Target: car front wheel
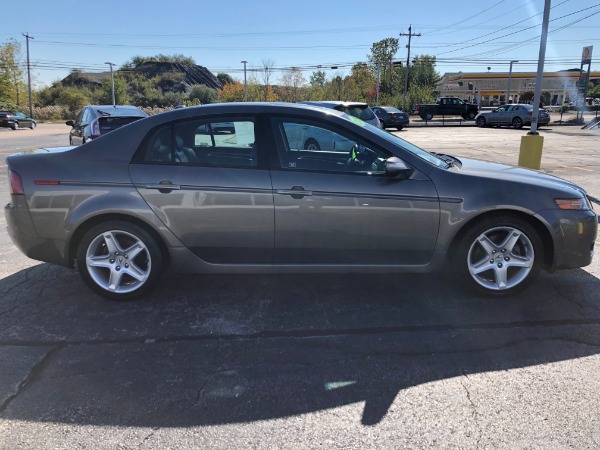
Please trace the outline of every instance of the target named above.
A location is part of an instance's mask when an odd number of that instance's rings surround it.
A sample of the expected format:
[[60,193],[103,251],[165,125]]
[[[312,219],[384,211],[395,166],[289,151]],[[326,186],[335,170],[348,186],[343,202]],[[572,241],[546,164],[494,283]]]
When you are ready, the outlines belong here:
[[35,122],[31,122],[30,126],[30,130],[31,128],[32,130],[36,128],[36,124]]
[[19,129],[19,124],[18,122],[14,122],[13,126],[12,127],[13,130],[15,130]]
[[508,215],[487,218],[470,227],[463,235],[458,245],[457,250],[453,255],[455,266],[461,279],[470,288],[488,295],[499,296],[509,295],[524,289],[540,272],[543,259],[543,250],[541,240],[535,229],[528,223],[516,217]]
[[479,127],[485,127],[486,125],[486,119],[483,117],[479,117],[476,122],[476,125]]
[[141,296],[149,291],[158,281],[162,273],[163,264],[161,251],[155,239],[143,228],[137,225],[123,221],[109,221],[96,225],[86,232],[79,244],[77,251],[77,266],[80,274],[88,286],[97,293],[112,300],[130,300]]

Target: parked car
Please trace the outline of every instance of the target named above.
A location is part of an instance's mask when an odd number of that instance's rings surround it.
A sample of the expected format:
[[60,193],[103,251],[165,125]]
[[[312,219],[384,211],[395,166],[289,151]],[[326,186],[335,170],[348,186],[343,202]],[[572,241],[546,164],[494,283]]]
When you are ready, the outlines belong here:
[[394,107],[386,106],[376,106],[371,108],[376,115],[379,119],[382,125],[382,129],[391,128],[396,128],[397,130],[401,130],[405,127],[409,126],[409,122],[410,122],[408,114]]
[[141,119],[147,117],[147,114],[135,106],[127,105],[88,105],[79,112],[75,120],[70,120],[65,123],[72,128],[69,134],[69,145],[76,145],[84,144],[89,140],[94,139],[117,129],[123,126]]
[[[527,286],[541,271],[579,267],[591,264],[599,220],[583,187],[544,173],[499,164],[429,152],[345,113],[300,105],[264,103],[226,103],[179,109],[140,120],[83,146],[46,149],[7,157],[11,201],[5,208],[9,236],[21,251],[31,258],[71,267],[75,262],[84,281],[97,293],[119,301],[143,295],[154,286],[169,267],[176,272],[208,273],[323,272],[428,272],[451,269],[455,277],[480,292],[492,295],[509,295]],[[348,151],[335,148],[301,149],[294,132],[305,126],[321,128],[321,134],[334,133],[353,145]]]
[[341,112],[344,112],[352,116],[360,119],[374,126],[381,128],[381,123],[370,107],[366,103],[356,102],[334,101],[305,101],[298,104],[302,104],[330,108],[334,109]]
[[466,120],[471,120],[475,118],[478,112],[478,106],[475,104],[471,104],[461,99],[453,97],[438,97],[435,104],[418,104],[415,106],[417,113],[424,120],[431,120],[436,115],[457,116],[461,116]]
[[32,118],[27,116],[22,112],[8,111],[0,111],[0,127],[7,127],[16,130],[20,128],[26,128],[35,129],[36,125],[36,121]]
[[[482,127],[494,125],[501,126],[510,126],[516,129],[520,129],[525,125],[531,125],[531,120],[533,113],[533,105],[525,104],[508,104],[499,107],[491,111],[479,113],[475,119],[477,126]],[[540,108],[538,116],[538,126],[544,126],[549,124],[550,120],[550,116],[545,110]]]

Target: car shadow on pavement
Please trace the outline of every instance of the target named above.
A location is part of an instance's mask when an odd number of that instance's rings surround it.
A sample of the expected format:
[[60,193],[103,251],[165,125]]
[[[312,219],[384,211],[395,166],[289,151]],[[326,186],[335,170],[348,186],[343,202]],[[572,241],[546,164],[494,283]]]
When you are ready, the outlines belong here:
[[0,280],[0,360],[19,369],[0,373],[0,418],[30,421],[124,426],[177,427],[251,422],[327,411],[340,406],[364,403],[358,420],[365,425],[377,424],[396,409],[409,407],[402,395],[408,388],[430,382],[574,359],[597,354],[600,341],[600,280],[581,269],[545,275],[524,293],[505,299],[478,298],[457,288],[450,277],[403,275],[267,275],[169,276],[157,290],[140,302],[114,303],[90,293],[73,270],[41,264]]

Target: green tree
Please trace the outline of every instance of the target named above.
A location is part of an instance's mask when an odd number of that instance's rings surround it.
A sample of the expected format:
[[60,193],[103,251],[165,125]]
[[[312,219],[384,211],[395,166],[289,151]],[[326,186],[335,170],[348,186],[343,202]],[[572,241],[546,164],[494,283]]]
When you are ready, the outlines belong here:
[[301,71],[297,68],[290,68],[285,71],[280,81],[281,83],[281,89],[280,100],[288,102],[296,102],[300,100],[301,88],[306,82],[306,81]]
[[15,40],[10,40],[4,44],[0,45],[0,101],[8,103],[12,103],[18,106],[25,103],[24,94],[26,90],[26,86],[23,80],[24,76],[24,72],[21,60],[21,44]]
[[[188,96],[189,101],[199,100],[199,104],[207,104],[214,103],[218,101],[218,94],[216,90],[212,89],[205,85],[200,84],[191,86],[190,92]],[[231,83],[225,83],[228,84],[233,84]]]
[[[114,76],[115,103],[120,105],[129,104],[129,99],[127,82],[125,78],[122,74],[116,73]],[[99,90],[98,103],[105,104],[112,104],[112,87],[111,78],[107,77],[102,82],[102,84]]]
[[218,75],[217,73],[217,78],[221,83],[222,85],[234,83],[235,81],[229,74],[225,73],[219,73]]
[[323,88],[326,82],[326,74],[323,70],[319,70],[312,73],[309,80],[309,83],[311,87],[316,87]]
[[83,95],[79,90],[75,89],[63,89],[60,93],[54,104],[64,106],[68,109],[71,117],[74,117],[78,111],[84,107],[85,105],[90,104],[90,99]]
[[387,83],[391,85],[393,83],[394,67],[392,64],[399,47],[399,38],[386,38],[372,44],[371,53],[367,56],[372,68],[374,74],[377,72],[377,66],[380,65],[380,75],[382,80],[386,80]]

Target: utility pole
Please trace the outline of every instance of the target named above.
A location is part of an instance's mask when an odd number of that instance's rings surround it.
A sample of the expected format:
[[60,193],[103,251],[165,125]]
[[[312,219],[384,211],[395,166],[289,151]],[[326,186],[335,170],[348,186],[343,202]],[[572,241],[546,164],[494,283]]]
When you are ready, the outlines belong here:
[[516,60],[511,60],[510,62],[509,75],[508,82],[506,99],[505,100],[505,104],[514,103],[510,101],[511,83],[513,63],[517,63],[520,61]]
[[112,103],[114,107],[116,105],[115,96],[114,80],[113,71],[113,66],[117,64],[115,64],[110,62],[105,62],[106,65],[107,63],[110,67],[111,80],[112,90]]
[[22,33],[23,36],[26,37],[26,41],[27,63],[28,83],[29,105],[29,116],[33,118],[32,105],[31,81],[30,68],[30,63],[29,44],[29,40],[34,38],[27,33]]
[[400,36],[408,36],[408,45],[406,46],[408,50],[406,69],[405,76],[405,83],[403,99],[403,108],[406,112],[406,99],[408,87],[409,70],[410,60],[410,52],[411,40],[412,36],[421,36],[421,33],[413,34],[412,31],[412,25],[410,25],[407,33],[400,33]]
[[244,64],[244,102],[247,102],[247,71],[246,69],[248,61],[244,60],[240,62]]

